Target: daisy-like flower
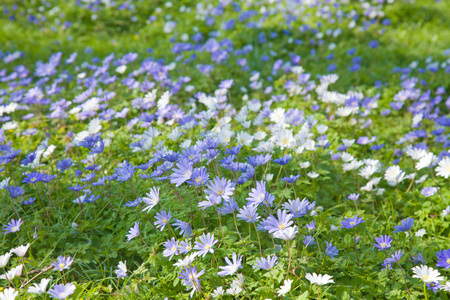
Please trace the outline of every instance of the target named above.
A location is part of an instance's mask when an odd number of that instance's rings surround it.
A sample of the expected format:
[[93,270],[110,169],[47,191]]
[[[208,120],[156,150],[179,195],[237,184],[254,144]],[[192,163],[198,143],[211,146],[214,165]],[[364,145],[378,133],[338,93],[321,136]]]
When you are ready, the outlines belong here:
[[449,269],[450,267],[450,249],[446,249],[448,250],[444,250],[437,252],[437,256],[438,260],[436,266],[439,267],[443,267],[447,269]]
[[256,213],[258,207],[255,205],[251,205],[249,206],[245,206],[241,209],[239,210],[239,214],[237,214],[237,218],[240,220],[243,220],[249,223],[255,223],[260,217],[257,212]]
[[256,265],[252,267],[258,269],[270,270],[271,269],[277,264],[277,256],[275,255],[271,257],[270,255],[265,258],[261,257],[260,259],[256,259]]
[[380,237],[375,237],[375,240],[377,243],[373,245],[381,251],[382,250],[384,250],[389,249],[393,240],[392,239],[389,235],[383,235]]
[[386,179],[389,185],[394,186],[402,182],[405,178],[405,172],[402,171],[399,166],[395,165],[396,166],[390,166],[390,167],[386,169],[385,175],[385,179]]
[[155,206],[159,203],[159,194],[160,188],[155,188],[155,187],[150,189],[150,193],[146,193],[147,197],[142,197],[142,201],[148,205],[142,210],[145,211],[149,211]]
[[198,278],[205,273],[205,269],[199,272],[198,273],[196,267],[190,268],[192,267],[185,267],[184,269],[180,271],[180,275],[178,278],[182,279],[182,282],[184,286],[192,286],[193,290],[191,295],[193,295],[193,292],[196,291],[200,290],[201,286],[200,287],[200,282]]
[[279,297],[283,296],[288,293],[291,289],[291,285],[293,281],[294,280],[286,279],[284,282],[283,286],[280,286],[280,289],[278,291],[278,295]]
[[422,237],[426,234],[426,230],[423,228],[421,229],[419,229],[415,234],[416,237]]
[[421,279],[423,282],[428,283],[432,282],[441,281],[445,279],[440,275],[439,271],[433,269],[433,268],[423,265],[419,266],[421,267],[417,266],[413,267],[412,270],[414,274],[412,277]]
[[276,219],[273,215],[269,215],[269,216],[266,221],[266,226],[263,228],[269,231],[269,233],[272,233],[277,231],[286,229],[288,227],[293,224],[292,217],[293,219],[293,215],[288,213],[284,210],[279,209],[277,212],[278,219]]
[[360,218],[356,215],[352,218],[344,218],[344,221],[341,221],[342,226],[340,227],[343,227],[347,229],[350,229],[357,226],[358,225],[364,222],[366,222]]
[[450,175],[450,158],[449,156],[445,156],[438,164],[438,165],[435,170],[436,170],[436,174],[439,176],[441,176],[447,179]]
[[58,299],[65,299],[74,293],[76,286],[73,284],[67,283],[69,284],[61,284],[53,286],[48,292],[49,295],[51,295],[51,297]]
[[54,267],[54,271],[61,271],[65,269],[69,269],[70,265],[74,262],[73,261],[72,257],[68,256],[67,258],[63,256],[59,256],[56,261],[53,262],[52,266]]
[[166,211],[162,210],[162,211],[156,214],[155,218],[158,220],[154,222],[154,223],[157,228],[160,228],[161,231],[163,231],[164,227],[168,224],[171,218],[171,212],[166,213]]
[[15,289],[10,287],[3,290],[3,292],[0,292],[0,300],[13,300],[17,297],[18,293]]
[[44,278],[43,278],[39,284],[35,283],[34,282],[33,286],[30,286],[28,290],[28,293],[41,294],[45,293],[46,290],[49,282],[50,282],[50,279]]
[[126,235],[127,239],[127,242],[131,241],[134,238],[140,235],[139,224],[139,222],[135,222],[135,224],[134,226],[130,228],[129,232],[130,233]]
[[298,197],[297,199],[293,200],[288,200],[288,202],[287,203],[283,203],[282,207],[288,210],[297,218],[304,216],[308,212],[308,208],[310,204],[310,203],[305,197],[301,202]]
[[326,242],[326,245],[325,254],[330,257],[333,261],[336,259],[333,257],[339,254],[339,251],[336,246],[333,246],[331,241],[330,243]]
[[17,220],[12,219],[7,225],[4,225],[4,230],[3,228],[4,234],[17,232],[20,231],[20,226],[25,222],[20,219],[22,218],[20,218]]
[[11,256],[11,253],[9,252],[5,254],[0,256],[0,268],[4,268],[7,264]]
[[450,292],[450,281],[447,281],[445,285],[441,285],[441,288],[445,291]]
[[2,275],[0,275],[0,279],[4,279],[10,281],[14,279],[16,277],[18,277],[22,275],[23,264],[17,266],[13,268],[12,268],[6,273]]
[[197,253],[193,253],[189,255],[188,255],[183,259],[179,259],[176,264],[175,262],[174,265],[175,266],[179,268],[182,268],[190,266],[195,260],[197,256]]
[[414,219],[412,218],[408,218],[403,220],[402,220],[400,225],[394,226],[394,233],[403,232],[407,231],[411,229],[414,223]]
[[126,261],[124,262],[120,261],[115,272],[118,278],[123,278],[128,276],[127,273]]
[[205,257],[205,256],[208,252],[210,253],[214,253],[214,251],[212,247],[218,242],[218,240],[214,240],[214,234],[210,234],[210,233],[207,234],[203,233],[203,235],[199,237],[200,241],[196,241],[195,243],[194,250],[198,250],[198,256],[202,256]]
[[273,236],[276,238],[279,238],[283,240],[293,240],[298,231],[297,226],[292,226],[294,227],[288,227],[282,230],[277,230],[279,231],[274,232]]
[[225,291],[224,291],[222,286],[218,287],[211,293],[211,295],[214,299],[215,298],[221,298],[223,295]]
[[217,198],[221,198],[225,200],[229,200],[231,195],[232,196],[235,189],[234,185],[231,181],[226,179],[227,178],[222,178],[216,177],[214,180],[209,182],[205,191],[205,193],[211,196],[213,196]]
[[323,285],[331,283],[334,283],[334,280],[330,279],[333,277],[325,273],[324,275],[313,273],[314,274],[306,273],[305,278],[309,280],[311,283],[312,284]]
[[192,174],[193,170],[192,163],[186,160],[184,160],[179,163],[176,164],[176,165],[178,169],[174,169],[174,173],[170,176],[171,183],[175,183],[177,187],[181,185],[183,183],[191,179]]
[[13,249],[11,249],[11,253],[15,253],[17,256],[22,257],[25,255],[30,246],[29,242],[26,246],[24,246],[22,245]]
[[230,261],[228,257],[225,258],[225,262],[226,261],[228,265],[226,266],[219,266],[220,269],[224,271],[222,271],[218,272],[218,275],[221,276],[225,276],[234,274],[239,268],[243,268],[241,264],[242,260],[242,255],[236,255],[236,253],[233,253],[232,258],[233,262]]
[[163,256],[165,257],[169,257],[169,260],[171,260],[173,256],[173,255],[178,254],[178,247],[179,243],[173,236],[172,239],[165,242],[163,245],[166,249],[163,252]]
[[450,214],[450,206],[449,206],[443,210],[442,211],[441,215],[443,218]]

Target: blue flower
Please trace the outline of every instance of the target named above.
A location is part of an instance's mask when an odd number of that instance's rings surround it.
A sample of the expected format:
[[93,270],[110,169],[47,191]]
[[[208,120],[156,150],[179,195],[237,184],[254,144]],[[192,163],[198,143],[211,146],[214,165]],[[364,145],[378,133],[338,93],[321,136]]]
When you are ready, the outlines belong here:
[[277,263],[277,256],[275,255],[274,254],[272,258],[270,255],[265,258],[261,257],[260,259],[256,259],[256,265],[252,268],[259,269],[269,270],[272,269]]
[[117,176],[116,180],[120,182],[129,181],[127,180],[131,179],[134,173],[135,169],[136,168],[125,160],[116,170],[115,175],[117,175]]
[[25,222],[20,219],[22,218],[20,218],[17,220],[12,219],[7,225],[4,225],[4,230],[3,228],[4,234],[16,232],[20,231],[20,226]]
[[237,214],[237,218],[240,220],[243,220],[249,223],[255,223],[260,217],[256,211],[258,206],[252,205],[248,206],[245,206],[241,209],[239,210],[239,214]]
[[283,157],[275,159],[273,161],[278,164],[283,166],[288,164],[289,162],[292,158],[290,155],[284,155]]
[[69,269],[70,265],[74,262],[73,261],[72,257],[68,256],[67,258],[63,256],[59,256],[56,261],[53,261],[52,266],[54,267],[54,271],[61,271],[67,269]]
[[173,255],[178,254],[178,244],[179,242],[173,237],[172,236],[171,240],[166,241],[163,245],[166,249],[163,252],[163,256],[165,257],[169,257],[169,260],[171,260],[173,256]]
[[131,241],[134,238],[140,235],[139,224],[139,222],[135,222],[135,225],[129,229],[129,234],[125,235],[127,236],[127,242]]
[[414,223],[414,219],[412,218],[408,218],[403,220],[402,220],[400,225],[394,226],[394,233],[403,232],[407,231],[411,229]]
[[325,254],[329,256],[333,261],[335,260],[334,256],[338,255],[339,251],[336,246],[333,246],[331,241],[330,243],[326,242],[326,245]]
[[191,179],[191,178],[193,171],[192,164],[186,160],[185,160],[178,163],[176,165],[178,169],[174,169],[174,173],[170,176],[171,183],[175,183],[177,188],[179,186],[183,183]]
[[69,284],[59,284],[52,287],[48,292],[48,294],[52,296],[54,298],[61,299],[65,299],[74,293],[76,286],[73,284],[67,283]]
[[9,193],[12,198],[16,198],[22,195],[25,191],[19,186],[9,186],[5,189],[7,189]]
[[341,221],[342,226],[340,227],[343,227],[347,229],[349,229],[353,228],[362,223],[366,221],[362,220],[362,218],[359,218],[356,214],[353,218],[344,218],[344,221]]
[[203,235],[199,237],[200,241],[195,241],[195,243],[194,250],[198,250],[198,256],[203,256],[204,258],[207,253],[214,253],[214,251],[212,247],[218,242],[218,240],[214,240],[214,234],[208,233],[207,236],[204,232]]
[[227,256],[225,259],[225,260],[228,265],[226,266],[219,266],[220,269],[224,271],[222,271],[218,272],[218,275],[221,276],[233,275],[238,269],[243,268],[241,264],[242,260],[242,255],[237,255],[235,252],[234,254],[233,252],[232,257],[233,262],[231,262]]
[[161,231],[163,231],[164,227],[168,224],[171,218],[171,212],[166,213],[166,211],[162,210],[162,211],[157,213],[155,217],[157,221],[154,222],[156,228],[160,228]]
[[303,242],[305,246],[305,247],[309,247],[308,246],[316,244],[315,240],[311,235],[307,235],[307,237],[306,235]]
[[378,248],[380,250],[385,250],[390,248],[393,240],[392,239],[389,235],[380,236],[382,237],[375,238],[375,241],[378,243],[373,245]]
[[437,256],[438,260],[436,266],[439,267],[443,267],[447,269],[449,269],[450,267],[450,249],[446,249],[448,250],[444,250],[437,252]]

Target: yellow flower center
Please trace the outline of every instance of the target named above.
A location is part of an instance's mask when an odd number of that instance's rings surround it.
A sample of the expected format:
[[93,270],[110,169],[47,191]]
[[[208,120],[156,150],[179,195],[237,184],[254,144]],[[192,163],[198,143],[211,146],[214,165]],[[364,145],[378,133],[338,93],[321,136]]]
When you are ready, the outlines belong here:
[[164,218],[163,221],[163,223],[167,223],[168,219],[167,221],[167,218]]
[[219,195],[220,196],[224,194],[224,190],[220,189],[217,191],[218,196]]
[[62,269],[66,266],[65,265],[64,263],[60,263],[59,266],[60,269]]
[[174,246],[170,249],[173,251],[176,251],[177,247],[176,249],[176,246]]
[[188,252],[189,250],[190,252],[191,248],[190,246],[186,246],[185,248]]
[[449,264],[450,264],[450,257],[449,260],[448,258],[446,262]]
[[194,180],[198,183],[200,183],[202,179],[200,176],[198,177]]
[[204,248],[207,250],[208,250],[212,247],[208,244],[205,244]]
[[350,226],[351,225],[355,226],[357,224],[354,222],[350,222]]
[[429,275],[423,275],[422,279],[425,281],[429,279]]
[[286,228],[287,227],[283,224],[279,224],[278,228],[279,226],[279,230],[280,228],[282,230]]

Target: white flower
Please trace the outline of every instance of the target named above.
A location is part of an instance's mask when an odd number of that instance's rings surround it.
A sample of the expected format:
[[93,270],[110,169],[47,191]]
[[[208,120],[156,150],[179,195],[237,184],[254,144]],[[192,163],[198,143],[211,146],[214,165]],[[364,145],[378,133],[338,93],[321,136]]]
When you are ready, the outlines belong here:
[[249,134],[246,132],[242,131],[237,134],[236,138],[238,142],[239,143],[247,146],[251,144],[253,140],[253,137]]
[[259,131],[254,134],[254,139],[258,140],[262,140],[268,135],[263,131]]
[[355,159],[349,163],[343,164],[343,170],[345,171],[349,171],[358,169],[359,167],[363,165],[363,162],[359,161]]
[[426,230],[423,228],[421,229],[419,229],[415,234],[416,237],[422,237],[426,234]]
[[280,297],[283,296],[288,293],[291,289],[291,285],[293,281],[294,280],[287,279],[284,281],[284,285],[280,287],[279,291],[278,289],[278,294]]
[[413,267],[412,270],[414,273],[413,278],[418,278],[427,283],[441,281],[444,279],[440,274],[439,271],[433,269],[433,268],[422,265],[420,267],[418,266]]
[[316,178],[320,175],[318,173],[314,172],[308,172],[307,175],[308,177],[312,178]]
[[391,166],[387,168],[385,174],[385,178],[387,181],[389,185],[394,186],[403,181],[405,176],[405,172],[402,171],[399,166],[395,165],[396,166]]
[[11,252],[10,254],[9,252],[5,254],[0,256],[0,268],[4,268],[7,264],[11,256]]
[[331,231],[335,231],[339,230],[339,227],[335,226],[336,225],[331,225],[331,229],[330,227]]
[[179,268],[183,268],[188,266],[192,264],[192,262],[196,259],[197,255],[197,253],[193,253],[189,255],[188,255],[183,259],[179,259],[176,264],[175,262],[174,265],[175,266]]
[[444,217],[450,214],[450,206],[447,207],[447,208],[442,211],[441,216]]
[[221,286],[219,287],[217,287],[211,294],[213,298],[218,298],[223,296],[224,292],[223,287]]
[[311,165],[310,162],[300,162],[300,167],[304,169],[305,168],[307,168]]
[[234,287],[227,289],[226,292],[227,293],[233,296],[237,296],[243,289],[239,287]]
[[416,165],[416,169],[419,170],[423,168],[426,168],[430,166],[437,161],[437,156],[430,152],[423,156]]
[[120,65],[122,66],[118,66],[115,70],[117,73],[122,74],[126,71],[127,67],[126,65]]
[[351,154],[347,152],[343,152],[341,156],[341,159],[342,161],[347,163],[355,159]]
[[22,272],[23,264],[20,265],[15,267],[9,270],[6,274],[0,275],[0,279],[3,279],[11,281],[13,278],[17,276],[17,277],[22,275]]
[[334,283],[334,282],[331,278],[333,277],[325,273],[324,275],[313,273],[314,274],[307,273],[305,276],[305,278],[309,280],[312,283],[310,284],[324,285],[330,283]]
[[342,139],[341,141],[343,142],[344,146],[346,146],[348,148],[350,147],[354,144],[355,140],[355,139],[350,140],[348,139]]
[[440,176],[444,177],[447,179],[450,175],[450,157],[446,156],[448,157],[444,157],[438,164],[438,167],[436,167],[436,174]]
[[11,252],[16,254],[17,256],[22,257],[26,254],[27,251],[30,246],[29,242],[26,246],[24,246],[22,245],[11,250]]
[[232,287],[243,287],[244,285],[244,276],[241,274],[237,274],[237,276],[232,282],[230,285]]
[[295,145],[295,140],[292,131],[287,129],[283,129],[272,133],[275,138],[275,142],[281,149],[288,148],[293,148]]
[[322,125],[318,125],[317,124],[316,129],[318,132],[318,133],[322,135],[323,134],[327,131],[328,127],[328,126],[321,124]]
[[4,289],[4,291],[0,293],[0,300],[13,300],[17,297],[18,293],[15,289],[10,287],[11,288],[8,288]]
[[292,240],[295,236],[298,231],[297,228],[297,226],[292,226],[294,227],[288,227],[282,230],[279,230],[273,233],[273,235],[275,238],[279,238],[283,240]]
[[166,91],[161,97],[158,102],[157,105],[158,109],[162,109],[166,107],[168,105],[170,96],[170,92],[168,91]]
[[144,103],[150,103],[155,102],[157,95],[157,89],[153,89],[153,90],[145,95],[144,100],[143,98]]
[[406,154],[410,157],[415,160],[418,160],[427,154],[426,150],[419,148],[414,148],[410,146],[406,149]]
[[445,291],[450,292],[450,281],[447,281],[445,285],[441,285],[441,289],[443,289]]
[[0,183],[0,190],[6,189],[7,188],[9,183],[10,177],[9,177],[7,178],[6,178],[2,181]]
[[33,286],[29,287],[28,292],[30,293],[41,294],[45,292],[47,288],[48,284],[50,281],[50,279],[44,278],[43,278],[39,284],[35,283],[34,282]]

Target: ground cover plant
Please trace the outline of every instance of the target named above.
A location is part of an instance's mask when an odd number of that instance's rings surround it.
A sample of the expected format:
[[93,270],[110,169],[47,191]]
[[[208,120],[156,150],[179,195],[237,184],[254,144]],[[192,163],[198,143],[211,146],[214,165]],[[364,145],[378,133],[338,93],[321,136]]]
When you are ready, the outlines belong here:
[[8,1],[2,1],[0,23],[0,187],[2,238],[0,247],[0,299],[214,299],[448,299],[450,290],[450,114],[450,2],[444,1],[225,0],[181,1]]

